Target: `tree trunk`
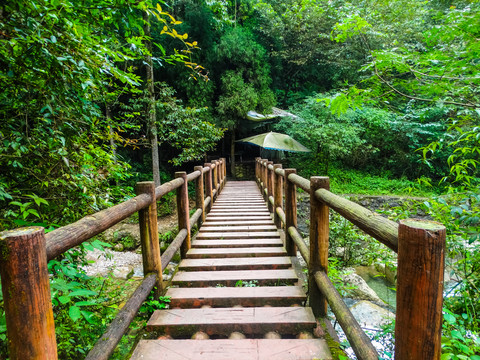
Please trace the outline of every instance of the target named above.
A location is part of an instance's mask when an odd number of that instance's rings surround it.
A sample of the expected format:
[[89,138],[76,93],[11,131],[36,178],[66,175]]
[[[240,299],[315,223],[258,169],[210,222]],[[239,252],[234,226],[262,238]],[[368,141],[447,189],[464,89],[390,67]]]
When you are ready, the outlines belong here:
[[144,41],[149,54],[145,54],[146,72],[147,95],[149,100],[147,114],[149,138],[152,148],[152,164],[153,178],[156,188],[161,184],[159,168],[159,160],[158,145],[156,121],[155,95],[154,88],[154,79],[152,55],[152,43],[150,37],[150,26],[147,12],[143,12],[143,18],[145,22],[144,28],[145,36],[148,38]]
[[235,177],[235,129],[232,129],[231,140],[231,147],[230,151],[231,155],[231,171],[232,177]]

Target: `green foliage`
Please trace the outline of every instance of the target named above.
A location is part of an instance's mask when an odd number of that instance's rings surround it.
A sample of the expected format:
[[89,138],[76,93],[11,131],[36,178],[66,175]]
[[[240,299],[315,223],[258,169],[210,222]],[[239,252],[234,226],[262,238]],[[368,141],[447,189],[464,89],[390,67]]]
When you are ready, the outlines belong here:
[[466,330],[470,321],[474,320],[466,313],[458,314],[453,313],[447,309],[444,309],[444,315],[442,345],[442,351],[441,360],[459,360],[463,359],[480,360],[480,334],[477,332],[471,332]]
[[246,281],[242,280],[238,280],[235,285],[235,287],[257,287],[258,285],[258,281],[256,280]]

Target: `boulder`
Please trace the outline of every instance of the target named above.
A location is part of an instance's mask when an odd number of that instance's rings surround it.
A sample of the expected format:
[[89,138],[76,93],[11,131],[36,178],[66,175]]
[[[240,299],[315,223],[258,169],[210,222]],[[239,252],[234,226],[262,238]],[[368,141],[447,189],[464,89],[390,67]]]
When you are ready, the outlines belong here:
[[342,276],[343,280],[347,283],[356,287],[353,289],[349,289],[348,291],[351,296],[356,299],[373,301],[382,303],[382,300],[378,296],[369,286],[363,278],[355,273],[353,272],[346,275]]
[[382,325],[388,324],[395,318],[395,314],[390,311],[383,308],[369,301],[362,300],[358,302],[350,308],[352,314],[358,322],[362,328],[375,329],[380,329]]

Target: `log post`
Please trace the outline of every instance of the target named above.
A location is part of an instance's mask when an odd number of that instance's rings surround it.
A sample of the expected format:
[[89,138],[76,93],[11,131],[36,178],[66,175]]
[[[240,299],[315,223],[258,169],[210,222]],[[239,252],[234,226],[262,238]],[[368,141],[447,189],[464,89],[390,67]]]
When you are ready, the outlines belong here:
[[208,168],[208,170],[205,174],[205,195],[206,197],[210,197],[210,201],[206,209],[206,212],[209,213],[213,204],[212,174],[212,164],[210,163],[205,163],[204,166]]
[[[213,184],[213,189],[217,190],[217,186],[218,182],[217,183],[218,176],[217,178],[218,166],[218,162],[217,160],[213,160],[213,166],[214,164],[212,176]],[[218,190],[216,193],[216,196],[218,196]],[[213,202],[213,199],[212,200]]]
[[175,172],[175,178],[183,178],[184,182],[183,185],[177,188],[177,194],[176,192],[177,200],[178,226],[179,230],[186,229],[187,231],[187,235],[185,239],[180,248],[180,253],[182,259],[186,258],[186,255],[191,246],[190,222],[189,215],[189,210],[188,187],[187,176],[186,172]]
[[46,243],[43,227],[29,227],[7,231],[0,233],[0,272],[7,328],[8,346],[11,360],[18,360],[33,359],[37,360],[48,359],[57,359],[57,349],[53,313],[50,290],[49,277],[47,266]]
[[260,186],[261,179],[260,181],[259,168],[259,162],[261,158],[260,157],[256,157],[255,160],[255,180]]
[[271,170],[268,168],[271,164],[273,168],[273,161],[267,161],[267,165],[266,163],[267,169],[267,203],[270,213],[274,213],[274,207],[272,203],[270,201],[270,197],[273,197],[273,193],[274,189],[273,190],[274,184],[273,169]]
[[395,359],[429,359],[436,360],[440,359],[441,347],[442,313],[443,292],[444,260],[446,245],[446,229],[441,223],[414,219],[400,220],[398,237],[397,301],[395,335]]
[[194,169],[196,171],[200,171],[200,175],[196,180],[195,186],[196,190],[196,208],[202,210],[202,214],[199,219],[197,225],[199,229],[200,227],[205,220],[206,216],[205,214],[204,195],[204,186],[203,167],[201,166],[195,166]]
[[308,267],[309,271],[309,303],[316,317],[324,317],[327,313],[327,302],[326,297],[319,291],[315,278],[315,273],[320,270],[328,274],[329,226],[329,207],[317,199],[314,192],[320,188],[329,190],[329,177],[314,176],[310,178],[310,229],[309,233],[310,239],[310,262]]
[[274,167],[274,189],[275,187],[274,194],[274,222],[278,229],[282,228],[282,222],[278,214],[277,213],[277,208],[282,208],[283,210],[283,181],[282,176],[275,173],[275,169],[279,168],[280,169],[282,168],[282,164],[275,164]]
[[268,197],[267,193],[268,193],[268,174],[267,165],[268,159],[262,159],[262,178],[263,184],[262,195],[266,202],[267,200],[268,202]]
[[296,256],[296,246],[292,238],[289,233],[288,229],[292,226],[297,228],[297,205],[296,186],[292,182],[287,179],[290,174],[296,174],[296,169],[285,169],[284,189],[285,197],[285,245],[288,256]]
[[144,276],[150,273],[157,273],[157,279],[154,292],[156,299],[163,293],[163,283],[161,258],[158,234],[157,211],[157,205],[155,193],[155,183],[151,181],[137,183],[135,189],[137,195],[144,194],[150,195],[152,200],[149,206],[139,211],[139,220],[141,244],[143,264]]

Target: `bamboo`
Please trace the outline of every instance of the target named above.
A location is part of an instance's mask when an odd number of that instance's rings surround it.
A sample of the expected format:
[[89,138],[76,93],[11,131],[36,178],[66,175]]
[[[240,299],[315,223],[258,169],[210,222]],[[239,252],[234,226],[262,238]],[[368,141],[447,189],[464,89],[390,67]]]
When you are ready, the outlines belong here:
[[277,212],[278,208],[282,209],[283,207],[283,181],[282,176],[278,175],[276,172],[277,169],[281,169],[282,168],[282,164],[275,164],[273,173],[274,175],[274,204],[273,208],[275,209],[274,214],[274,220],[275,224],[279,229],[282,228],[282,223],[280,218]]
[[309,274],[309,302],[315,316],[319,316],[323,317],[327,315],[327,301],[325,297],[319,290],[316,284],[315,277],[315,273],[320,270],[328,274],[328,259],[329,237],[329,208],[323,203],[316,199],[314,192],[320,188],[329,190],[329,177],[319,177],[315,176],[310,178],[310,187],[312,190],[310,197],[310,251]]
[[315,196],[321,201],[357,226],[366,233],[378,240],[396,252],[398,251],[398,224],[379,215],[353,202],[336,195],[325,189],[320,189],[315,192]]
[[444,259],[446,247],[446,230],[443,225],[435,222],[414,219],[400,220],[398,239],[399,246],[398,255],[397,286],[397,301],[395,335],[395,359],[429,359],[436,360],[440,359],[441,348],[442,312],[443,293]]
[[46,243],[44,229],[40,227],[30,227],[7,231],[0,233],[0,272],[6,320],[8,344],[11,360],[17,360],[34,359],[38,360],[49,359],[57,359],[57,348],[55,336],[55,329],[50,291],[49,276],[47,268]]
[[189,215],[189,209],[188,188],[187,177],[186,172],[176,172],[175,175],[176,178],[183,178],[184,183],[181,187],[177,189],[177,203],[178,221],[178,225],[179,231],[183,229],[187,230],[187,235],[180,249],[181,258],[184,259],[187,253],[191,246],[190,224]]
[[197,171],[199,171],[201,175],[196,179],[195,187],[196,199],[196,208],[201,210],[201,212],[202,212],[197,224],[199,229],[206,217],[205,211],[204,192],[204,188],[203,167],[201,166],[196,166],[194,169]]
[[206,176],[205,177],[205,194],[207,198],[210,198],[210,202],[206,205],[206,212],[209,213],[213,204],[212,180],[212,170],[211,163],[206,163],[203,165],[209,169],[205,172]]
[[106,331],[90,351],[85,359],[86,360],[108,360],[111,355],[127,330],[130,324],[137,314],[140,308],[152,290],[156,283],[157,274],[148,274],[125,304],[111,323]]
[[[297,228],[297,207],[296,186],[292,182],[288,180],[290,174],[296,174],[296,169],[285,169],[284,194],[285,192],[285,229],[288,229],[293,226],[293,227]],[[285,245],[288,256],[296,256],[296,247],[294,242],[291,236],[287,231],[285,235]]]
[[270,198],[273,198],[274,191],[274,187],[273,166],[273,162],[268,160],[267,165],[267,197],[268,201],[267,203],[270,214],[274,212],[273,201],[271,203]]
[[143,267],[144,274],[153,273],[157,274],[157,280],[155,286],[155,297],[158,298],[163,291],[162,268],[158,233],[157,212],[157,208],[155,196],[155,182],[140,182],[136,184],[136,195],[145,194],[149,195],[152,200],[151,205],[139,211],[139,220]]
[[335,315],[336,319],[344,331],[345,334],[356,355],[359,360],[378,360],[379,357],[371,342],[351,313],[333,284],[331,282],[326,273],[319,271],[315,274],[315,279],[319,288],[326,297],[332,311]]

